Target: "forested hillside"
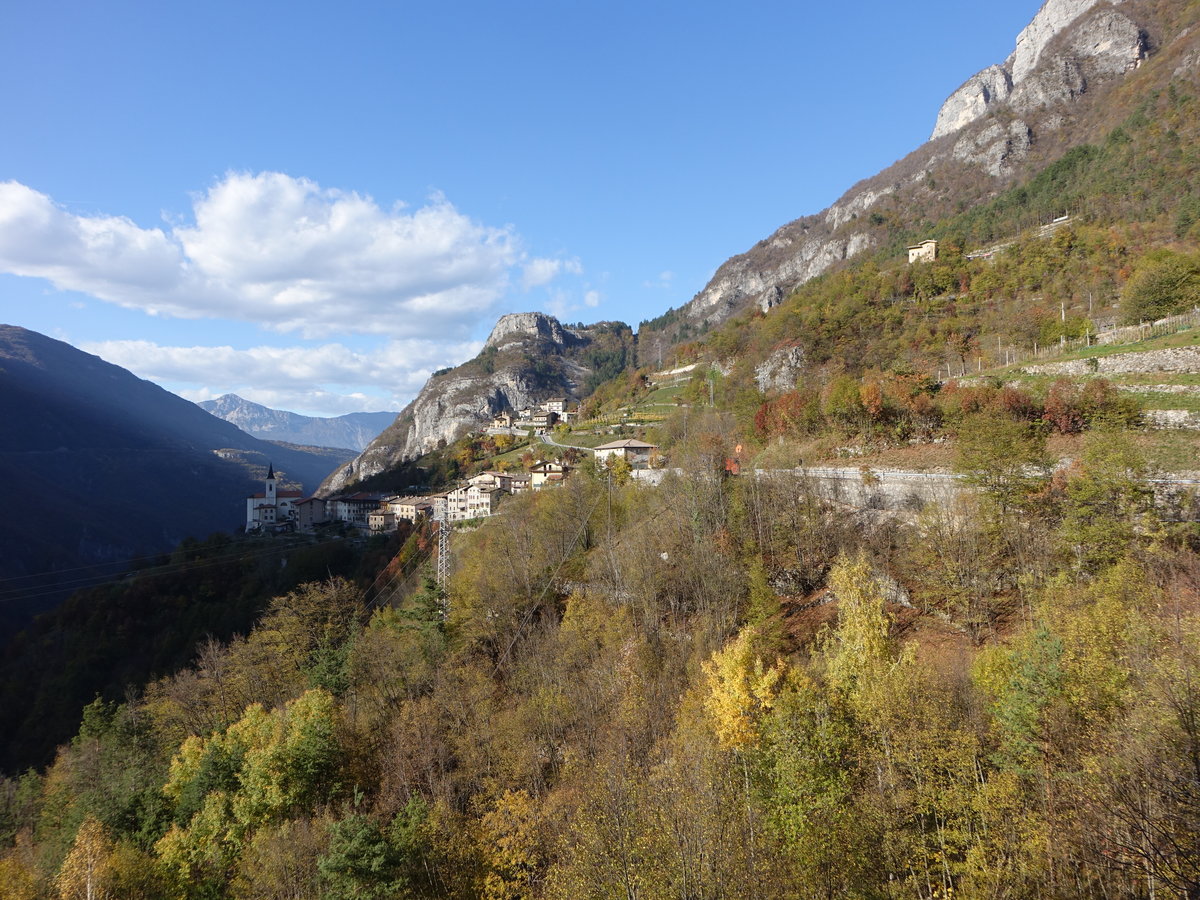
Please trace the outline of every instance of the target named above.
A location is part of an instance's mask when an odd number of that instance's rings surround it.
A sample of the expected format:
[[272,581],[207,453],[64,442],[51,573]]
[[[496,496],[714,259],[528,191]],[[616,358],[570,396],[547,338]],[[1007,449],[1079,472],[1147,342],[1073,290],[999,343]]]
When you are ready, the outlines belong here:
[[433,586],[369,614],[361,591],[332,580],[279,597],[255,629],[122,704],[93,703],[78,734],[46,772],[6,783],[0,891],[12,897],[71,892],[87,878],[119,897],[881,896],[1144,896],[1149,882],[1177,894],[1197,887],[1197,675],[1200,664],[1200,577],[1192,527],[1153,505],[1128,440],[1097,431],[1072,471],[1055,479],[1012,465],[1040,452],[1034,434],[986,416],[968,422],[986,440],[962,444],[962,464],[983,490],[943,509],[929,508],[908,525],[848,514],[811,491],[799,474],[730,481],[715,474],[729,418],[716,411],[697,417],[686,473],[653,490],[580,474],[561,489],[512,500],[506,514],[457,540],[446,622]]

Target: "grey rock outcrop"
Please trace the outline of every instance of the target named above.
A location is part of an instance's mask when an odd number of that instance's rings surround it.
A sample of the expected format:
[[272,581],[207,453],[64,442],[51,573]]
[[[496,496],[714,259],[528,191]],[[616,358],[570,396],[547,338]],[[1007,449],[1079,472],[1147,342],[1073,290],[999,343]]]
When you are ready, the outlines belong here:
[[538,312],[508,314],[501,316],[485,343],[484,349],[503,350],[533,338],[541,338],[563,346],[579,342],[578,335],[562,326],[554,317]]
[[1006,100],[1012,92],[1013,84],[1011,74],[1001,65],[992,65],[970,78],[947,99],[939,112],[932,139],[954,132],[985,115],[989,107],[996,103]]
[[840,239],[833,237],[828,223],[806,219],[794,222],[778,230],[768,239],[750,251],[732,258],[722,265],[709,283],[686,307],[686,317],[701,329],[717,325],[752,302],[765,312],[781,302],[792,288],[818,275],[835,263],[855,255],[871,245],[871,237],[857,232]]
[[1051,40],[1080,16],[1104,0],[1047,0],[1027,27],[1019,33],[1013,53],[1005,63],[1015,82],[1022,80],[1036,68],[1042,53]]
[[755,368],[755,379],[759,390],[764,393],[787,391],[794,387],[798,376],[803,369],[805,362],[805,355],[802,348],[794,346],[785,346],[777,349],[761,364]]
[[400,413],[395,422],[352,461],[336,470],[321,487],[320,494],[328,495],[432,451],[490,423],[496,415],[534,405],[551,397],[582,398],[587,392],[587,380],[595,370],[596,360],[604,359],[621,369],[632,358],[633,336],[628,326],[620,323],[603,323],[576,329],[565,328],[554,317],[541,313],[518,313],[501,317],[477,358],[429,379],[416,398]]
[[430,379],[414,401],[398,416],[395,424],[387,429],[358,456],[332,474],[322,486],[321,493],[336,493],[351,484],[385,471],[398,463],[418,457],[437,448],[440,442],[451,443],[463,433],[484,424],[505,409],[518,409],[533,402],[537,391],[516,372],[502,371],[483,376],[452,373]]
[[1000,176],[1006,167],[1018,162],[1026,156],[1033,143],[1033,132],[1029,125],[1021,120],[1015,120],[1006,127],[997,122],[991,122],[980,131],[964,134],[956,143],[952,152],[954,157],[962,162],[978,166],[994,177]]
[[[1074,99],[1087,90],[1089,79],[1118,76],[1139,64],[1148,51],[1144,31],[1126,16],[1099,0],[1047,0],[1032,22],[1019,34],[1014,52],[1003,65],[992,65],[975,75],[949,96],[939,112],[930,140],[949,135],[984,117],[997,106],[1006,105],[1018,113],[1025,113]],[[991,156],[990,148],[982,155]]]

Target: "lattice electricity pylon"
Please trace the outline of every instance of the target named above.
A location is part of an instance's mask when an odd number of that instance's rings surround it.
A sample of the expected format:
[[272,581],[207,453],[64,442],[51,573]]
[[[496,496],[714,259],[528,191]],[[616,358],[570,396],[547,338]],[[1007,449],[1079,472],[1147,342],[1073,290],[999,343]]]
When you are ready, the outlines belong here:
[[443,511],[437,518],[438,530],[437,577],[438,586],[441,591],[443,616],[448,615],[448,605],[446,599],[445,590],[449,572],[450,554],[450,529],[447,512]]

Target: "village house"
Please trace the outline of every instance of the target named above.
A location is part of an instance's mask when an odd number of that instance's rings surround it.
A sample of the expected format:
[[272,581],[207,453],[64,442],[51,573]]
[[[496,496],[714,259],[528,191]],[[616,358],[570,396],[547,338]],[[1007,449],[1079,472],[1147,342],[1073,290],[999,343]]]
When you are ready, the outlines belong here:
[[908,263],[911,264],[918,261],[929,262],[935,261],[937,255],[938,241],[929,239],[907,248],[908,258]]
[[624,458],[634,468],[644,468],[649,465],[651,456],[659,447],[636,439],[623,439],[604,444],[595,448],[594,452],[597,464],[604,464],[616,458]]
[[368,528],[368,518],[371,513],[379,508],[383,495],[375,492],[359,492],[348,495],[338,495],[327,499],[327,507],[332,506],[331,518],[353,524],[362,528]]
[[265,480],[264,492],[255,494],[247,498],[245,531],[268,530],[276,530],[295,527],[296,511],[295,505],[303,496],[302,492],[291,490],[278,490],[277,479],[271,464]]
[[388,504],[390,510],[397,519],[401,519],[416,523],[420,518],[429,516],[432,509],[432,505],[427,497],[415,496],[398,496],[389,499]]
[[532,489],[538,490],[548,486],[555,486],[562,483],[570,468],[564,464],[552,461],[539,461],[530,469],[530,483]]
[[520,476],[512,473],[490,470],[478,474],[468,479],[468,483],[484,487],[497,487],[512,494],[514,483]]
[[381,507],[368,514],[368,528],[371,533],[377,533],[388,532],[396,530],[397,524],[397,517],[388,509]]
[[312,532],[316,526],[328,522],[325,498],[311,497],[295,502],[297,528],[302,532]]
[[490,428],[505,430],[534,428],[537,429],[548,429],[559,421],[569,421],[576,416],[566,408],[570,399],[560,397],[546,400],[535,406],[525,406],[515,413],[505,412],[494,416]]
[[501,495],[506,492],[493,484],[476,484],[468,483],[447,493],[446,497],[447,513],[447,520],[451,522],[465,521],[471,519],[490,516],[495,514]]
[[557,421],[559,416],[557,412],[543,410],[539,410],[533,414],[531,421],[534,427],[538,429],[547,429],[553,426]]

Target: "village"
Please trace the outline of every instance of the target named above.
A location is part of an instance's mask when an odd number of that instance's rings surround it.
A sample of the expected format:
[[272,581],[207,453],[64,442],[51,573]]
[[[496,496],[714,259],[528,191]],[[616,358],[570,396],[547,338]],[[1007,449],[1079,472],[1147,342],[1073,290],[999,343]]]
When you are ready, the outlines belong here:
[[[340,523],[367,533],[394,532],[401,521],[415,523],[424,519],[454,524],[496,515],[504,497],[560,486],[574,468],[562,460],[539,460],[523,471],[484,471],[469,478],[450,491],[420,495],[401,495],[364,491],[326,497],[304,496],[302,491],[280,489],[273,465],[268,470],[263,491],[246,498],[246,533],[312,533],[321,527]],[[536,406],[496,416],[486,431],[490,434],[528,434],[543,436],[559,422],[572,422],[577,412],[569,409],[567,398],[551,398]],[[605,443],[590,450],[596,466],[612,467],[624,462],[635,475],[648,473],[652,458],[657,457],[657,446],[630,437]]]

